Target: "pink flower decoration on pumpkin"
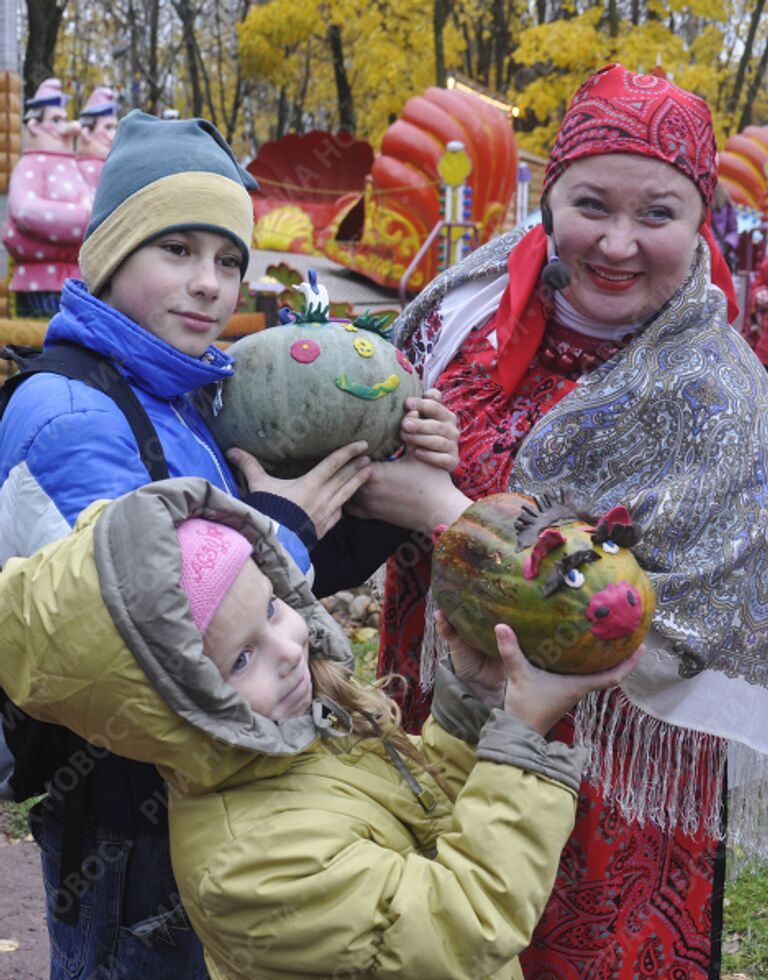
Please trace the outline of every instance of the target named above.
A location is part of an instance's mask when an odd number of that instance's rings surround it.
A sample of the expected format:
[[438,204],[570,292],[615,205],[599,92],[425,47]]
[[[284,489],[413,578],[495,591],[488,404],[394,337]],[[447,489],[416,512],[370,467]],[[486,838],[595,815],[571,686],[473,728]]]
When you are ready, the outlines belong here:
[[409,373],[413,373],[414,369],[402,351],[396,349],[396,357],[400,365],[403,369]]
[[312,362],[320,355],[321,349],[318,343],[311,340],[303,339],[295,342],[290,349],[290,353],[293,359],[300,363],[307,364]]

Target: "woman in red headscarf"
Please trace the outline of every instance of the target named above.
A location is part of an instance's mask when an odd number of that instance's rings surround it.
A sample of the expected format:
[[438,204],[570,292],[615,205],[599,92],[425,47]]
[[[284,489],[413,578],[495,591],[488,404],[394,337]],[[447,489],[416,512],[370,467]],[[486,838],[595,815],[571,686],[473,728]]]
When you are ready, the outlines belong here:
[[[768,501],[768,380],[756,360],[729,322],[737,313],[729,274],[705,220],[717,179],[711,111],[703,100],[665,80],[609,64],[583,83],[565,115],[545,175],[541,226],[497,238],[433,281],[395,324],[398,343],[460,421],[460,462],[454,481],[472,499],[509,490],[531,494],[567,490],[590,516],[624,503],[644,535],[634,551],[654,582],[658,605],[645,659],[619,690],[585,700],[557,736],[570,728],[590,750],[576,828],[564,852],[555,890],[523,963],[527,978],[700,979],[719,975],[726,749],[751,778],[765,774],[768,640],[768,551],[762,538]],[[415,731],[426,714],[437,649],[428,605],[429,555],[417,564],[389,559],[379,671],[403,673],[410,681],[403,700],[405,722]],[[743,844],[765,847],[749,837],[763,820],[752,794],[733,800],[729,822]],[[375,480],[362,493],[375,494]]]

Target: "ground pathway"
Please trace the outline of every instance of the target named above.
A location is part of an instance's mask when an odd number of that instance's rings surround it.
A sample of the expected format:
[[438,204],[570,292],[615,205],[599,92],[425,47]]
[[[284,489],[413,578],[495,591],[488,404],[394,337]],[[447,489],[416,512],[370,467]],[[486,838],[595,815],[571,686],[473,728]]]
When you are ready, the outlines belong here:
[[48,939],[44,921],[44,897],[38,850],[32,839],[22,840],[6,835],[0,827],[0,980],[45,980],[48,976]]

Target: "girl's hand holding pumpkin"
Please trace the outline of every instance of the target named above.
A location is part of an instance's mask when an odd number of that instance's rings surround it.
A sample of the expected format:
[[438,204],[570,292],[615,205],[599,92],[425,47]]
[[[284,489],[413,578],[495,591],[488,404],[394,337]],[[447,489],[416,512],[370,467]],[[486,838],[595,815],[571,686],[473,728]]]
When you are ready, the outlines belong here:
[[340,519],[343,506],[371,476],[371,461],[364,453],[367,448],[366,442],[356,442],[336,450],[303,476],[292,479],[280,479],[269,475],[255,457],[241,449],[234,448],[227,451],[227,458],[239,468],[245,479],[249,492],[259,491],[272,493],[286,498],[301,507],[314,523],[318,538],[322,538]]
[[467,644],[452,627],[441,611],[437,609],[435,618],[438,634],[448,647],[455,674],[472,695],[490,708],[503,708],[506,685],[506,674],[504,664],[500,659],[493,658]]
[[522,653],[513,630],[508,625],[498,624],[495,629],[499,659],[493,658],[467,645],[450,625],[439,610],[436,616],[438,632],[449,648],[456,675],[473,695],[491,708],[502,708],[543,735],[584,696],[591,691],[616,686],[635,668],[644,650],[642,645],[624,662],[609,670],[591,674],[559,674],[538,669]]
[[407,412],[402,422],[400,435],[409,453],[413,453],[418,459],[438,468],[453,472],[457,467],[459,460],[458,444],[459,432],[456,415],[441,404],[441,392],[437,389],[433,388],[425,391],[422,398],[410,397],[404,402]]
[[559,674],[542,670],[530,663],[521,650],[513,630],[508,625],[498,624],[495,629],[498,650],[506,672],[507,682],[503,708],[544,736],[582,697],[590,692],[616,686],[635,668],[644,651],[642,645],[624,662],[608,670],[590,674]]

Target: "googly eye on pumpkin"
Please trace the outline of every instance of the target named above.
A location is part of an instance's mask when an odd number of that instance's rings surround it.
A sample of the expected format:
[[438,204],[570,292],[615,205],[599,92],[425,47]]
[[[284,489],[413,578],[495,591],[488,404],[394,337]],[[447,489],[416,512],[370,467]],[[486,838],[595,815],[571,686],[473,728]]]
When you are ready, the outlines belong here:
[[602,549],[606,554],[613,555],[617,554],[620,550],[620,546],[611,540],[607,540],[601,545]]
[[564,577],[564,581],[567,586],[574,589],[580,588],[584,585],[585,579],[583,574],[579,570],[574,568],[569,570]]

